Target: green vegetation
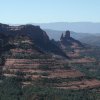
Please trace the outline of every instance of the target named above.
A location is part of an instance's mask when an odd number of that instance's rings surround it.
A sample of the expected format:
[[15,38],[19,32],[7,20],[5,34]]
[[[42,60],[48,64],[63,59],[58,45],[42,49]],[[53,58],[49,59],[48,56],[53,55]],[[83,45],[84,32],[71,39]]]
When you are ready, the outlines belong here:
[[[66,84],[69,82],[74,82],[79,81],[79,82],[86,79],[88,80],[94,78],[100,79],[100,71],[99,73],[100,67],[100,49],[98,48],[91,48],[92,50],[93,51],[81,52],[79,57],[77,59],[85,57],[95,57],[97,61],[94,63],[90,63],[78,64],[76,63],[72,64],[68,64],[60,66],[59,63],[56,66],[56,68],[67,70],[72,68],[77,69],[84,73],[86,76],[79,77],[75,78],[65,78],[61,77],[59,78],[55,77],[51,78],[48,76],[50,75],[49,71],[52,70],[53,73],[53,64],[49,65],[47,61],[49,60],[46,60],[52,57],[49,54],[49,53],[45,55],[40,53],[41,52],[37,52],[38,50],[35,52],[35,48],[33,44],[31,44],[31,41],[26,41],[29,40],[27,37],[20,37],[16,37],[15,41],[14,43],[15,47],[14,49],[18,48],[22,50],[22,51],[14,53],[8,50],[7,54],[5,51],[5,56],[9,58],[11,57],[15,59],[38,59],[38,62],[40,62],[40,59],[44,59],[44,62],[42,62],[48,65],[42,65],[38,66],[36,70],[43,70],[39,72],[38,71],[36,72],[30,73],[32,72],[23,72],[19,71],[15,72],[10,72],[10,70],[9,69],[4,71],[2,71],[2,65],[4,65],[5,61],[5,59],[2,55],[0,58],[0,81],[0,100],[100,100],[100,88],[89,89],[89,88],[82,90],[83,89],[75,90],[68,90],[53,88],[56,87],[56,86],[65,82]],[[17,76],[13,77],[4,77],[2,73],[10,74],[14,74]],[[65,49],[68,52],[72,51],[73,53],[74,51],[74,49],[69,46]],[[30,76],[32,75],[36,76],[34,75],[41,76],[37,79],[33,80],[31,79],[35,77]],[[32,64],[32,61],[28,62],[27,60],[24,64]],[[25,86],[25,82],[27,85],[27,82],[31,82],[31,85],[29,85]],[[27,52],[28,49],[32,50],[34,51]],[[25,68],[25,66],[22,67]],[[79,48],[82,49],[84,48]],[[51,62],[52,64],[52,59]],[[28,65],[27,67],[29,68]],[[59,58],[58,59],[59,61]],[[20,65],[20,62],[19,63]],[[32,67],[33,69],[33,66]],[[55,66],[54,67],[55,69]],[[31,67],[30,68],[31,70]]]
[[41,64],[39,67],[38,65],[38,69],[45,70],[50,70],[51,68],[47,65],[43,66],[45,65],[42,66]]
[[50,74],[46,72],[44,72],[40,74],[43,76],[48,76]]
[[11,77],[13,78],[3,78],[5,79],[1,80],[0,85],[0,100],[20,100],[20,99],[22,95],[22,93],[19,82],[17,78],[15,78]]
[[19,43],[21,44],[17,47],[25,50],[31,49],[32,47],[33,46],[27,43]]
[[70,70],[70,67],[67,63],[65,66],[64,64],[64,69],[68,70],[69,68]]
[[96,91],[90,90],[86,89],[88,90],[64,90],[52,88],[46,87],[38,87],[30,86],[32,87],[27,87],[23,89],[24,91],[25,98],[23,99],[28,100],[37,100],[35,99],[40,100],[99,100],[100,99],[100,95],[97,93],[96,95]]
[[[97,60],[100,59],[100,47],[88,47],[87,51],[83,52],[81,52],[81,56],[85,56],[89,57],[94,58]],[[83,49],[86,50],[86,49],[87,48]],[[89,48],[89,52],[88,50]]]
[[57,89],[48,87],[44,86],[46,87],[36,86],[29,86],[22,88],[19,80],[17,79],[19,78],[15,78],[11,77],[13,78],[5,78],[1,81],[0,82],[0,100],[100,100],[100,94],[97,92],[100,90],[99,88],[97,89],[92,89],[90,90],[91,89],[81,90],[69,90]]
[[0,65],[4,65],[5,63],[5,58],[6,57],[2,56],[0,58]]
[[84,73],[85,73],[85,74],[87,77],[100,79],[100,66],[98,62],[93,62],[95,63],[91,63],[79,64],[75,64],[75,63],[71,65],[74,66],[75,69],[79,70]]

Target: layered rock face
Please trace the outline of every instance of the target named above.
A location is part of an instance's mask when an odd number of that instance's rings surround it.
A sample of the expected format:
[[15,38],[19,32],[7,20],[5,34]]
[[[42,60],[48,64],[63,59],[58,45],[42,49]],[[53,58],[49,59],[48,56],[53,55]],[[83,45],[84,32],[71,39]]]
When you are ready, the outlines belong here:
[[45,31],[43,31],[39,26],[29,25],[31,24],[25,25],[15,26],[11,26],[4,24],[0,24],[0,34],[4,34],[5,35],[9,38],[9,37],[12,38],[10,37],[14,38],[19,35],[24,35],[28,36],[33,40],[34,44],[38,46],[39,49],[45,52],[53,53],[59,55],[67,57],[65,53],[59,48],[60,47],[55,44],[57,43],[52,42],[49,38]]

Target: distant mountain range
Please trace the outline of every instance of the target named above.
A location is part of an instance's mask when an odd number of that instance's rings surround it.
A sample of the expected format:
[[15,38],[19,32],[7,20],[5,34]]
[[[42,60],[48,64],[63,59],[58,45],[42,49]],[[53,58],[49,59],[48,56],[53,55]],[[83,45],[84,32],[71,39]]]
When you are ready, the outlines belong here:
[[86,22],[57,22],[53,23],[39,23],[35,25],[40,25],[42,29],[49,29],[63,31],[69,30],[72,31],[76,32],[80,33],[78,32],[87,33],[100,33],[100,23]]
[[90,44],[91,45],[100,46],[100,23],[88,22],[56,22],[52,23],[39,23],[34,25],[39,25],[41,28],[45,30],[51,39],[59,40],[62,33],[63,32],[67,30],[70,30],[71,32],[71,36],[76,39],[84,43]]
[[[71,37],[72,37],[80,41],[81,42],[91,45],[96,46],[100,46],[100,34],[99,33],[97,34],[81,33],[78,33],[71,31]],[[60,31],[48,29],[44,29],[50,38],[51,39],[57,40],[56,41],[60,39],[61,34],[65,32],[64,31]]]

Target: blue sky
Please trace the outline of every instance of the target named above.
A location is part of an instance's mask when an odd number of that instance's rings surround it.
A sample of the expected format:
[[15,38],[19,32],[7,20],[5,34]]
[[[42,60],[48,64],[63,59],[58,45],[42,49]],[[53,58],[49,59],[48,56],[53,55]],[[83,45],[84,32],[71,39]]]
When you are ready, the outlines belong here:
[[86,21],[95,22],[100,22],[100,0],[0,0],[0,21],[1,23],[16,24],[34,23],[40,23],[57,22],[82,22]]

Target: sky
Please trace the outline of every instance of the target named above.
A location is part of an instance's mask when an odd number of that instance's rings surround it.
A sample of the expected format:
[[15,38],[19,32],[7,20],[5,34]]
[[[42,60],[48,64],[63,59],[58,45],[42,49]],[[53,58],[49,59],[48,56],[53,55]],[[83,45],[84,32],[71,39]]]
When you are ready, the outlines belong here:
[[100,0],[0,0],[0,23],[14,24],[18,24],[35,23],[41,23],[58,22],[91,22],[100,22]]

